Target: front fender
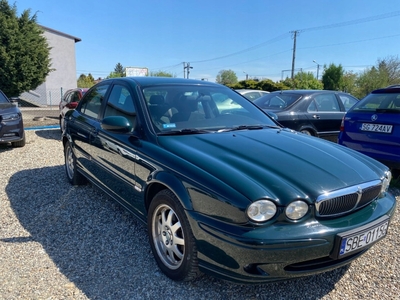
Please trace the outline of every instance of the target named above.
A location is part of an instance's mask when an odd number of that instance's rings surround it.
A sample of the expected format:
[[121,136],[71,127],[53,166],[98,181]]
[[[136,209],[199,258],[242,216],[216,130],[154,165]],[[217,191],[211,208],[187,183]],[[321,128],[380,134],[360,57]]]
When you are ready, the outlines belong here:
[[[153,190],[154,185],[161,185],[171,190],[180,201],[185,210],[193,210],[193,205],[188,191],[183,182],[179,179],[173,174],[165,171],[161,171],[153,174],[152,175],[147,185],[148,185],[146,193],[147,197],[146,197],[148,204],[154,196],[154,188]],[[155,190],[159,191],[159,188]]]

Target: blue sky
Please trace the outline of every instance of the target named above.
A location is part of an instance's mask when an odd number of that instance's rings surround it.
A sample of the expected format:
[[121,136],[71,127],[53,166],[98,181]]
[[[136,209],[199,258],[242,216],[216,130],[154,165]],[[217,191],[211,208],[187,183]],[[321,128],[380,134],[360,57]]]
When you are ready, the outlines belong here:
[[290,76],[294,46],[293,32],[298,31],[296,42],[295,69],[316,73],[319,63],[321,77],[323,65],[332,63],[343,66],[346,71],[360,72],[376,64],[378,60],[393,56],[398,57],[400,50],[400,0],[367,1],[363,0],[234,0],[115,0],[111,1],[75,0],[16,0],[18,14],[27,9],[37,14],[37,23],[82,39],[76,45],[77,76],[90,73],[96,78],[105,77],[120,63],[125,67],[146,67],[151,71],[165,71],[184,78],[183,62],[189,62],[192,67],[189,78],[214,80],[220,70],[233,70],[239,79],[252,78],[279,80],[283,77]]

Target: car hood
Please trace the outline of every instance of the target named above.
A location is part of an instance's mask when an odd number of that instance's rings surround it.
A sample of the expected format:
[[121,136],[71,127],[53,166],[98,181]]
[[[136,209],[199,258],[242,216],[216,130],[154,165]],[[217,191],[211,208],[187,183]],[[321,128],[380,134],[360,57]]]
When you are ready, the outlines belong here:
[[15,105],[12,103],[0,103],[0,109],[2,113],[10,111],[10,112],[12,111],[16,111],[17,109],[16,105]]
[[176,136],[165,136],[159,137],[159,143],[163,148],[205,171],[215,178],[234,188],[252,201],[265,197],[272,197],[283,205],[295,198],[305,199],[311,203],[320,195],[324,193],[369,181],[380,179],[386,169],[383,165],[359,153],[328,141],[287,130],[264,129],[266,130],[249,130],[219,133]]

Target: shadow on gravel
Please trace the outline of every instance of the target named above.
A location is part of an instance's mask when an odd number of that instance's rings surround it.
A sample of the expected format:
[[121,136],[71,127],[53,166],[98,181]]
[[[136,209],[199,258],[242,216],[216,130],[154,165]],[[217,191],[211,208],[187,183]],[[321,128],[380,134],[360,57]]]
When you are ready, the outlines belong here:
[[[8,239],[7,242],[14,243],[38,242],[63,274],[90,299],[135,299],[139,298],[154,299],[158,298],[167,299],[319,299],[330,292],[346,271],[346,267],[322,274],[295,280],[261,285],[239,285],[226,282],[205,275],[194,282],[182,283],[171,281],[160,272],[151,253],[145,226],[101,192],[91,186],[73,187],[67,182],[63,165],[36,169],[24,170],[14,174],[5,189],[12,207],[22,226],[30,233],[31,237],[22,239],[17,237]],[[49,288],[53,285],[49,281]]]
[[11,146],[11,143],[9,143],[5,144],[7,143],[2,144],[4,143],[0,144],[0,153],[7,152],[5,151],[10,151],[14,149],[15,148]]
[[35,134],[39,137],[46,139],[62,140],[61,139],[61,132],[59,128],[55,129],[51,129],[39,130],[35,131]]

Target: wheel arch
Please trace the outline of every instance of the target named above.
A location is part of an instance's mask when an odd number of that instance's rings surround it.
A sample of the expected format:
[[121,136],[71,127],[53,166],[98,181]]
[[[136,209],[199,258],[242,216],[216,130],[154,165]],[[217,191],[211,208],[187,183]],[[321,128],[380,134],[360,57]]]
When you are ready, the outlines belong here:
[[317,132],[313,127],[305,125],[301,126],[298,130],[299,132],[306,131],[311,132],[309,133],[313,136],[318,136]]
[[192,210],[193,208],[191,199],[189,194],[183,182],[171,173],[164,172],[160,172],[155,174],[152,178],[152,181],[148,185],[146,189],[145,196],[145,207],[147,212],[151,202],[155,195],[162,190],[167,189],[174,193],[182,205],[185,210]]

